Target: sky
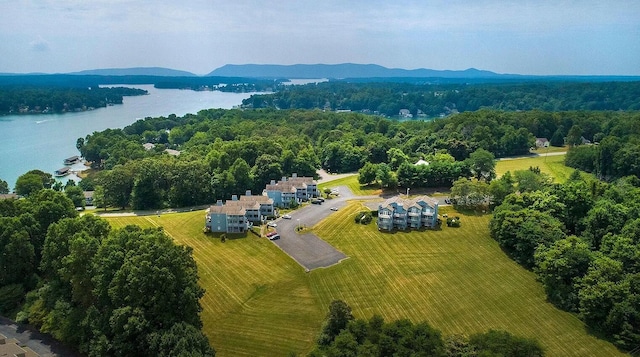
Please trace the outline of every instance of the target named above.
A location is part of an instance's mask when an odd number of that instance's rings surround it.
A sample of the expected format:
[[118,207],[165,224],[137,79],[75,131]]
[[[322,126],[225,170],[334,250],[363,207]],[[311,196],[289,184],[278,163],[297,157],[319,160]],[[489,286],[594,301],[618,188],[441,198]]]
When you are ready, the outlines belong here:
[[424,0],[420,1],[342,0],[227,0],[0,0],[0,73],[61,73],[100,68],[165,67],[204,74],[226,64],[373,63],[392,68],[419,68],[460,70],[475,68],[502,73],[542,75],[640,75],[640,0]]

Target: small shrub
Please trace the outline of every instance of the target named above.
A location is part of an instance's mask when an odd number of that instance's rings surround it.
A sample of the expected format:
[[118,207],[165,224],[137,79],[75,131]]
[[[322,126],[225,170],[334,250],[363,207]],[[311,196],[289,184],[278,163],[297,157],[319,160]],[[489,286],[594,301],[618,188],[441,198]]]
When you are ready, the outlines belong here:
[[360,211],[362,212],[358,212],[355,216],[355,223],[359,223],[365,225],[371,223],[372,219],[372,212],[370,211]]
[[459,227],[461,226],[460,217],[456,216],[457,217],[449,217],[446,219],[446,223],[448,227]]

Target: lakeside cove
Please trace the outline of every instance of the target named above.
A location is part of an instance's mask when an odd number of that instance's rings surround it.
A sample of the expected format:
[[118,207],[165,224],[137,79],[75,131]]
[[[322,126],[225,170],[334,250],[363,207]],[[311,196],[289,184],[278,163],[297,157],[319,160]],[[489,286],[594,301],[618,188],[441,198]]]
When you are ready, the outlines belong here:
[[[125,85],[129,87],[138,88],[148,91],[148,95],[124,97],[123,104],[114,105],[89,111],[75,112],[60,114],[25,114],[0,116],[0,131],[3,135],[3,140],[0,140],[0,179],[7,181],[12,189],[18,177],[32,169],[38,169],[52,174],[61,167],[65,159],[78,155],[76,144],[77,139],[97,131],[108,129],[122,128],[142,118],[175,115],[182,116],[188,113],[196,113],[203,109],[217,108],[230,109],[239,104],[254,93],[236,93],[213,91],[199,91],[172,89],[157,89],[152,85]],[[74,163],[69,171],[79,171],[85,166],[81,163]],[[71,178],[78,179],[74,174],[62,177],[64,181]]]

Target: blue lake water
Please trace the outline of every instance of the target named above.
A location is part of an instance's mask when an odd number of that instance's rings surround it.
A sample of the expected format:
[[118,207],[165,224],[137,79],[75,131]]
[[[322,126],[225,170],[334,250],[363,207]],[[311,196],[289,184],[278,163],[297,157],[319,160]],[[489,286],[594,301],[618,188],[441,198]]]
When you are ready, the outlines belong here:
[[[14,188],[17,177],[35,168],[51,173],[64,166],[63,159],[80,154],[75,146],[78,138],[109,128],[122,128],[142,118],[175,115],[182,116],[188,113],[196,113],[201,109],[218,108],[230,109],[234,106],[240,105],[243,99],[247,98],[253,93],[227,93],[215,91],[199,91],[168,89],[156,89],[151,85],[132,85],[128,86],[147,90],[149,95],[124,98],[123,104],[111,106],[90,111],[60,114],[18,115],[0,116],[0,178],[8,182],[10,187]],[[64,177],[63,182],[73,177]]]

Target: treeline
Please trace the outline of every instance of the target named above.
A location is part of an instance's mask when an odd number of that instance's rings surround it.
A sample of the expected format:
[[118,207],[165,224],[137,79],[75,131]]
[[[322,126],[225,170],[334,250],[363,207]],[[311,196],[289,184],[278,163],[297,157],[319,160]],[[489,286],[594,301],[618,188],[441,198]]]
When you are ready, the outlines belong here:
[[[605,335],[621,348],[631,350],[640,345],[640,230],[640,180],[635,176],[629,176],[611,184],[595,180],[586,180],[576,171],[565,184],[553,184],[545,180],[538,180],[536,185],[528,187],[514,184],[503,193],[514,192],[505,196],[501,204],[495,210],[490,223],[490,233],[506,253],[523,266],[536,272],[545,289],[548,299],[557,306],[565,310],[577,313],[590,328]],[[508,180],[501,178],[503,186],[509,187]]]
[[[398,177],[404,185],[415,181],[412,163],[421,158],[431,158],[434,153],[446,154],[447,160],[463,161],[478,149],[493,150],[501,155],[527,152],[535,139],[525,126],[528,120],[518,121],[514,113],[484,111],[466,114],[434,123],[420,122],[397,122],[378,117],[352,113],[325,113],[318,111],[280,111],[267,109],[246,111],[236,110],[206,110],[194,115],[147,118],[122,129],[110,129],[78,139],[77,146],[84,158],[91,162],[93,167],[104,170],[95,179],[99,195],[104,192],[104,204],[119,207],[149,208],[195,205],[230,198],[232,194],[244,194],[248,189],[260,194],[266,183],[294,173],[303,176],[314,176],[318,167],[333,172],[352,172],[368,164],[391,163],[394,172],[402,163],[405,176]],[[435,162],[425,170],[429,173],[421,179],[442,186],[449,184],[467,170],[464,165]],[[166,152],[167,148],[181,151],[178,157],[169,157]],[[146,143],[156,145],[148,151],[142,145]],[[534,112],[519,117],[536,117]]]
[[198,286],[197,268],[190,248],[178,246],[159,229],[143,229],[133,226],[113,230],[106,221],[92,215],[79,217],[72,201],[62,193],[42,188],[21,199],[0,199],[0,314],[7,316],[14,315],[19,322],[36,325],[42,331],[90,356],[165,356],[188,355],[211,356],[215,354],[201,330],[202,325],[199,314],[201,309],[199,300],[205,292]]
[[[401,186],[447,186],[460,177],[479,176],[469,173],[470,168],[462,163],[476,151],[483,150],[496,157],[527,154],[538,136],[556,138],[560,143],[602,136],[602,123],[631,122],[639,114],[622,112],[507,112],[488,110],[464,113],[433,122],[411,121],[400,122],[363,114],[292,110],[230,110],[214,109],[178,117],[174,116],[142,119],[123,129],[110,129],[78,139],[77,146],[84,158],[102,172],[96,178],[96,186],[103,186],[106,206],[149,208],[196,205],[230,198],[232,194],[244,194],[248,189],[260,194],[266,183],[293,174],[313,176],[319,167],[331,172],[355,172],[369,164],[387,164],[392,175]],[[120,185],[110,185],[109,172],[117,168]],[[180,150],[180,156],[170,158],[165,149]],[[428,161],[431,165],[421,166],[412,165],[420,159]],[[147,151],[142,145],[146,143],[156,145]],[[375,176],[362,182],[376,182]],[[188,181],[189,187],[179,187]],[[188,172],[198,173],[190,177]],[[108,186],[119,188],[112,191]]]
[[325,82],[300,86],[287,86],[272,94],[256,94],[243,101],[243,106],[254,108],[305,109],[323,109],[336,110],[341,109],[374,113],[394,117],[398,116],[401,109],[407,109],[415,117],[436,117],[458,112],[475,111],[484,108],[508,111],[527,111],[537,109],[547,111],[600,110],[640,110],[640,103],[636,100],[640,95],[640,82],[615,82],[593,83],[560,82],[550,81],[544,82],[509,84],[492,84],[420,85],[404,83],[361,83]]
[[147,91],[133,88],[117,87],[112,88],[93,86],[95,87],[75,88],[46,87],[0,86],[0,114],[45,113],[59,113],[86,110],[92,108],[106,107],[111,104],[122,104],[123,100],[123,96],[134,96],[147,94]]
[[536,340],[512,335],[505,331],[491,330],[485,333],[474,334],[469,337],[461,335],[442,336],[441,332],[425,322],[415,324],[406,319],[389,322],[385,322],[383,318],[377,315],[372,316],[369,320],[355,319],[352,315],[350,307],[342,301],[336,300],[331,303],[317,346],[309,355],[310,357],[369,356],[373,357],[400,356],[437,356],[460,357],[488,356],[533,357],[544,356],[544,351]]

